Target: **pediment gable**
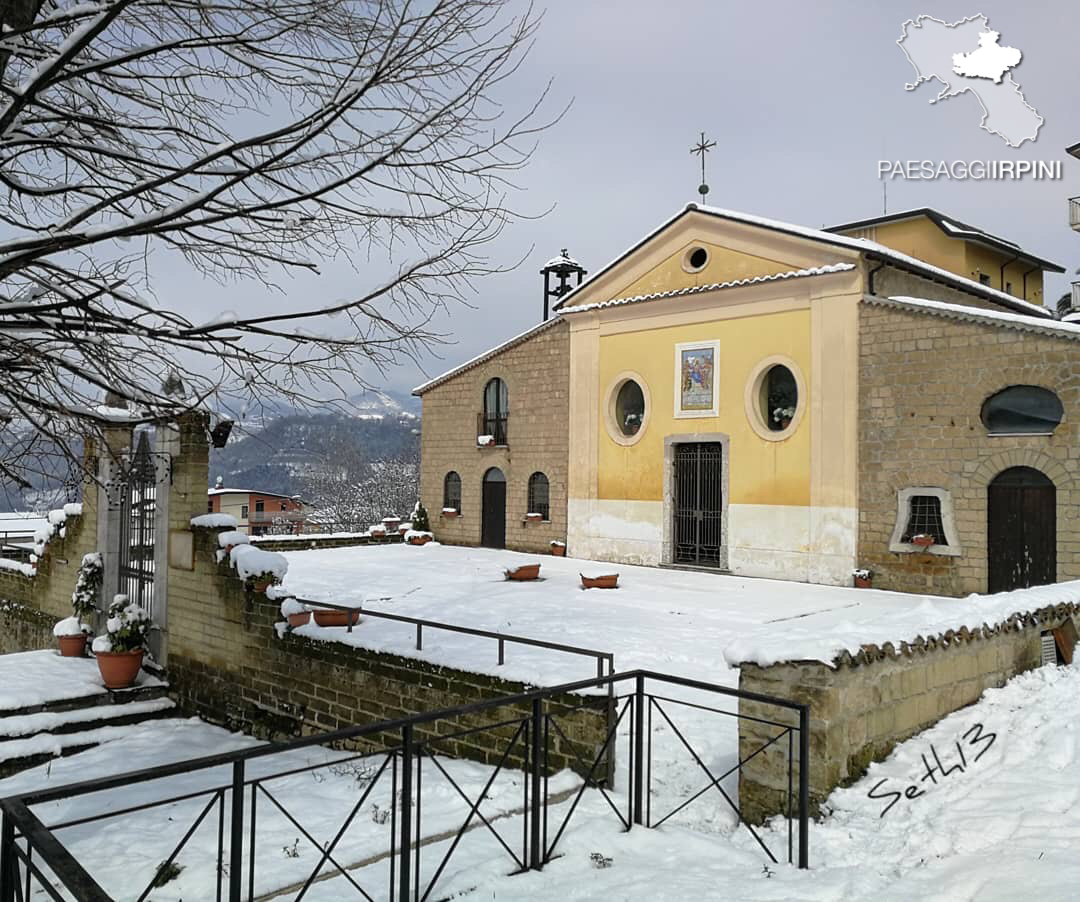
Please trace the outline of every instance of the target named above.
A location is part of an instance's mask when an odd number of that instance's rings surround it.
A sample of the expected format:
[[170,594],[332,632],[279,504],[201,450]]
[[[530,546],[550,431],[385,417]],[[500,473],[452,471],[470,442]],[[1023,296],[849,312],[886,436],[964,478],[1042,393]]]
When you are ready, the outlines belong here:
[[[856,262],[861,255],[851,248],[831,245],[802,235],[786,233],[762,224],[731,220],[689,208],[655,231],[599,272],[564,300],[567,306],[578,306],[622,298],[666,292],[820,267],[841,262]],[[694,265],[701,258],[690,256],[699,248],[706,252],[705,264],[700,268]]]

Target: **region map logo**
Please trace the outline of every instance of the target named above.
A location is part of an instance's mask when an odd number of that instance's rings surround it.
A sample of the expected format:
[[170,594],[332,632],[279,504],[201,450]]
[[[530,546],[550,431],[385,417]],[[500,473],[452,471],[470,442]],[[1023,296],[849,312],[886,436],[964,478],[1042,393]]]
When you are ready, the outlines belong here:
[[979,126],[1003,139],[1010,147],[1018,147],[1025,141],[1035,141],[1044,119],[1026,100],[1019,84],[1013,79],[1012,71],[1022,60],[1020,49],[1000,44],[1000,33],[989,29],[988,17],[981,14],[950,23],[926,15],[904,23],[902,36],[897,42],[916,72],[915,82],[904,85],[908,91],[916,91],[923,82],[935,80],[945,87],[928,102],[933,103],[969,92],[975,96],[984,112]]

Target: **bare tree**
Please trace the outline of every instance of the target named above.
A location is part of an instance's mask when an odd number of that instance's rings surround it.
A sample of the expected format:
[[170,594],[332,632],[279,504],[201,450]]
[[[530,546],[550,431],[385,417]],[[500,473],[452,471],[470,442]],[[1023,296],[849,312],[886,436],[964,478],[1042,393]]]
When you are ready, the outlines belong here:
[[[75,458],[77,438],[124,417],[152,422],[204,403],[227,410],[273,394],[298,402],[345,396],[341,386],[365,385],[364,373],[396,363],[438,338],[429,327],[435,311],[464,296],[472,279],[493,270],[484,248],[515,215],[507,201],[513,173],[531,154],[541,101],[511,116],[496,101],[530,47],[538,22],[531,9],[512,16],[503,0],[139,0],[5,0],[0,7],[0,421],[8,425],[0,447],[42,435]],[[317,300],[286,312],[227,312],[202,323],[155,301],[152,256],[175,251],[205,277],[261,279],[270,288],[281,271],[317,271],[319,261],[340,256],[386,275],[381,280],[362,272],[358,292],[340,301]],[[25,481],[27,459],[13,451],[0,455],[0,478]],[[100,405],[107,390],[134,413]]]

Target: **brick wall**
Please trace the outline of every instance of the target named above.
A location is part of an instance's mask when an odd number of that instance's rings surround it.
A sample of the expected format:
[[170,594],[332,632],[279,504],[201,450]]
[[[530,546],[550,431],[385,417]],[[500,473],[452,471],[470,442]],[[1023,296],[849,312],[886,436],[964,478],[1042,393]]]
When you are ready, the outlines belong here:
[[[937,722],[941,717],[977,701],[986,688],[1002,686],[1011,676],[1040,665],[1040,633],[1059,626],[1068,618],[1080,623],[1079,605],[1060,605],[973,632],[963,629],[908,645],[865,646],[855,658],[845,653],[830,666],[820,662],[786,663],[765,667],[744,663],[740,666],[740,689],[810,704],[810,792],[814,815],[833,789],[858,780],[872,761],[884,760],[898,743]],[[749,756],[779,732],[775,726],[739,719],[739,758],[747,761],[740,772],[739,793],[741,814],[754,825],[787,810],[787,741],[778,742],[754,757]],[[739,714],[797,725],[797,717],[776,707],[740,700]]]
[[[175,579],[170,597],[170,679],[176,699],[184,709],[212,721],[266,738],[282,738],[389,720],[527,691],[522,684],[332,642],[304,638],[287,633],[279,638],[275,625],[281,618],[278,605],[261,594],[247,593],[228,565],[214,563],[217,530],[196,529],[196,569]],[[550,763],[553,772],[567,766],[581,770],[581,761],[591,765],[606,738],[607,699],[567,696],[546,705],[566,734],[565,740],[551,732]],[[436,746],[443,753],[491,764],[497,763],[513,728],[503,727],[469,737],[449,739]],[[461,730],[527,714],[525,709],[503,709],[461,716],[450,722]],[[452,726],[444,722],[434,731],[418,729],[418,739],[447,734]],[[507,760],[520,766],[523,744]],[[398,737],[387,735],[384,743],[393,744]],[[492,733],[502,737],[502,742],[493,741]]]
[[[1010,466],[1028,466],[1040,470],[1055,483],[1057,494],[1057,580],[1080,579],[1080,486],[1074,477],[1080,458],[1080,344],[1066,338],[949,319],[865,302],[860,309],[859,430],[859,511],[858,565],[874,570],[874,587],[947,595],[987,591],[987,488],[993,477]],[[942,487],[950,492],[961,554],[957,556],[889,552],[889,545],[897,515],[897,491],[912,486]],[[988,436],[979,416],[986,397],[1015,383],[1042,386],[1056,392],[1065,408],[1065,417],[1052,436]]]
[[[423,396],[421,495],[437,540],[452,544],[479,544],[481,537],[482,479],[490,467],[499,467],[506,477],[506,547],[529,551],[547,551],[552,540],[566,541],[569,388],[568,325],[559,321],[525,341],[427,391]],[[509,406],[507,447],[477,447],[477,416],[483,409],[483,391],[489,379],[499,377],[507,383]],[[526,523],[528,478],[537,470],[547,475],[550,488],[550,522]],[[442,517],[444,476],[453,469],[462,479],[462,514],[454,519]]]

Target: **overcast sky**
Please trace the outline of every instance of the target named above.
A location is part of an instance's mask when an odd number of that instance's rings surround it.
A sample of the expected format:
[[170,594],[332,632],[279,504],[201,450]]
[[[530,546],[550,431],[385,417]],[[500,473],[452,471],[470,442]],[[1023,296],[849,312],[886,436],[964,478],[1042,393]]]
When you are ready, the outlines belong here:
[[[514,84],[512,102],[527,102],[553,77],[553,103],[574,101],[566,117],[545,134],[530,166],[516,178],[523,190],[513,203],[531,213],[555,206],[543,219],[514,224],[492,251],[499,263],[528,257],[516,271],[478,282],[473,308],[460,307],[437,324],[455,342],[418,368],[410,366],[385,374],[385,386],[402,392],[539,321],[542,314],[540,266],[563,247],[594,272],[696,196],[701,172],[688,150],[703,129],[718,144],[708,157],[709,203],[816,227],[877,215],[883,207],[877,160],[1064,160],[1062,181],[889,183],[889,211],[928,205],[1014,241],[1073,270],[1080,264],[1080,236],[1067,228],[1066,197],[1080,194],[1080,162],[1064,155],[1064,146],[1080,141],[1080,71],[1075,64],[1080,6],[1073,2],[944,2],[913,4],[865,0],[819,3],[728,0],[551,0],[534,51]],[[1002,45],[1019,48],[1025,56],[1013,73],[1027,100],[1046,119],[1037,139],[1016,149],[978,126],[982,110],[970,93],[931,106],[941,87],[931,82],[907,93],[915,72],[896,43],[906,20],[924,13],[950,22],[979,13],[986,14]],[[220,286],[182,279],[158,290],[160,299],[194,316],[256,305],[278,308],[357,293],[365,275],[332,263],[319,279],[284,279],[279,298],[252,284]],[[1057,298],[1070,276],[1057,276],[1048,285],[1047,298]]]

